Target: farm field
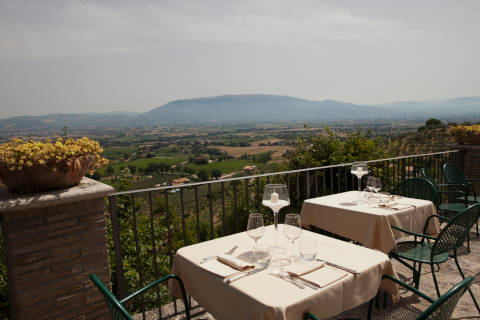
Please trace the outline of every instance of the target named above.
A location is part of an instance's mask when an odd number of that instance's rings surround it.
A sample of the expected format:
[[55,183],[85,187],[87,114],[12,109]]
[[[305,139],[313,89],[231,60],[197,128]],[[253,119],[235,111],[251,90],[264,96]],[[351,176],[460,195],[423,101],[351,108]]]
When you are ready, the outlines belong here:
[[[174,165],[181,162],[185,161],[185,159],[175,158],[147,158],[145,159],[141,159],[122,163],[114,164],[111,165],[115,171],[116,172],[118,172],[120,167],[130,165],[134,165],[138,168],[137,169],[141,168],[145,168],[147,167],[149,163],[165,163],[170,165]],[[100,174],[105,175],[107,171],[106,167],[105,167],[98,170]]]
[[108,159],[111,160],[115,160],[122,159],[125,154],[130,154],[136,151],[136,146],[130,146],[128,147],[104,147],[103,150],[104,148],[103,156]]
[[204,168],[208,171],[210,171],[214,169],[218,169],[223,173],[221,174],[226,174],[241,170],[244,166],[249,165],[255,165],[258,167],[265,166],[265,164],[263,163],[255,163],[249,160],[229,160],[231,161],[211,162],[205,165],[190,165],[193,167],[197,170]]
[[245,154],[250,155],[258,154],[267,152],[272,151],[272,158],[275,159],[281,158],[282,155],[288,150],[292,148],[291,146],[266,146],[252,145],[254,146],[242,147],[235,147],[221,146],[217,146],[218,149],[225,152],[234,157],[239,157]]

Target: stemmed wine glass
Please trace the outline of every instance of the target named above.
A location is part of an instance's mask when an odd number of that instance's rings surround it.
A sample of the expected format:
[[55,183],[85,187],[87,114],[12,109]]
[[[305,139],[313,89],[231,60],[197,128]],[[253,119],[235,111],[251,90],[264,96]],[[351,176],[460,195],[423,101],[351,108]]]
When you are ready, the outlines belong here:
[[300,216],[297,214],[287,214],[285,218],[285,224],[283,230],[286,237],[292,241],[292,253],[290,257],[291,261],[294,262],[300,260],[300,256],[295,254],[294,243],[295,240],[300,237],[302,231],[301,226]]
[[275,244],[271,249],[273,253],[281,253],[285,252],[285,248],[278,245],[278,214],[281,208],[291,205],[290,204],[289,196],[286,184],[266,184],[263,195],[262,204],[263,205],[272,209],[274,217],[275,235],[276,239]]
[[381,189],[382,186],[381,179],[373,176],[369,176],[367,179],[367,189],[371,192],[378,193]]
[[361,177],[369,173],[369,171],[368,166],[366,162],[354,162],[352,165],[351,170],[351,174],[355,175],[358,179],[358,190],[360,193],[361,189]]
[[255,253],[255,249],[258,239],[259,239],[264,235],[265,231],[263,216],[262,214],[258,213],[251,213],[248,218],[247,229],[247,234],[255,241],[254,248],[252,251],[253,259],[255,262],[256,260]]

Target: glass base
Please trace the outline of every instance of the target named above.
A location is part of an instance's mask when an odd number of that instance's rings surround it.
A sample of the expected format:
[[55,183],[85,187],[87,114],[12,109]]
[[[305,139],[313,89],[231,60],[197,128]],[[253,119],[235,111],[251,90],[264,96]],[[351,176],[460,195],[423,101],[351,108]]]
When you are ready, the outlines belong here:
[[290,255],[289,258],[291,262],[292,263],[293,263],[297,262],[301,260],[301,257],[300,256]]
[[286,252],[286,248],[285,247],[277,246],[279,245],[275,245],[271,247],[271,252],[274,254],[282,254]]
[[272,259],[269,264],[269,268],[274,268],[274,269],[283,267],[288,265],[291,264],[291,260],[287,258],[274,258],[276,259]]

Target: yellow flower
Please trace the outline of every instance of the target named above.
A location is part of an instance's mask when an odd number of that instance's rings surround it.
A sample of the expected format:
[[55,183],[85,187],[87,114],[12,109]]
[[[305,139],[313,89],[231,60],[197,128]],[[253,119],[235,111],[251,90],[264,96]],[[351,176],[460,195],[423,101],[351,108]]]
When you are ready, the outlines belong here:
[[57,138],[53,144],[49,138],[44,142],[37,142],[30,139],[25,142],[16,138],[4,144],[0,145],[0,163],[5,163],[10,171],[19,170],[23,170],[24,167],[28,167],[36,165],[41,165],[48,166],[53,163],[61,163],[65,161],[71,161],[85,155],[93,155],[95,160],[88,169],[91,170],[99,168],[107,164],[108,160],[100,156],[103,150],[97,142],[84,137],[76,140],[71,138],[65,139],[61,138]]

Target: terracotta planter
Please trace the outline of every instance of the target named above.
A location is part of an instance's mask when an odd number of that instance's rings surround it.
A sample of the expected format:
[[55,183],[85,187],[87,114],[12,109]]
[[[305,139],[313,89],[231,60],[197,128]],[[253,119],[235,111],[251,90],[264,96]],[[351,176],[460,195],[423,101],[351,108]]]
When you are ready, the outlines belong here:
[[34,166],[25,168],[20,171],[10,171],[6,164],[0,164],[0,179],[7,187],[10,191],[18,193],[32,193],[67,188],[77,185],[85,174],[91,167],[94,160],[94,156],[83,156],[73,161],[68,161],[55,165],[56,170],[51,166]]

